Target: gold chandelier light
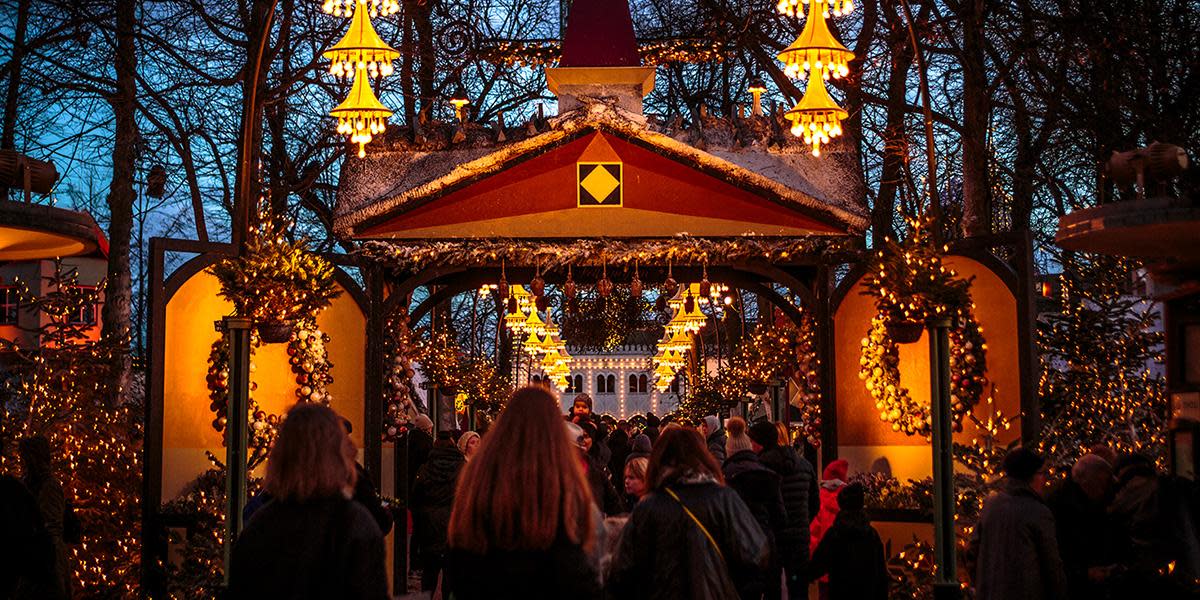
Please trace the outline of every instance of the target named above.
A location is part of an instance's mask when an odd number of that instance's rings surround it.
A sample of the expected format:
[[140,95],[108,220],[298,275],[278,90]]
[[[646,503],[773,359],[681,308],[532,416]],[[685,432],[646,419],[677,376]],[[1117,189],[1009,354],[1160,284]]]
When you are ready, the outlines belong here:
[[365,145],[371,141],[373,137],[385,131],[388,118],[394,113],[380,103],[370,86],[366,68],[360,67],[355,69],[354,83],[348,98],[330,112],[330,115],[338,119],[337,133],[350,136],[350,141],[359,145],[358,158],[365,158]]
[[372,77],[386,77],[393,73],[392,62],[399,58],[399,52],[389,46],[382,40],[373,26],[368,15],[368,6],[366,2],[358,0],[349,29],[343,38],[322,56],[331,61],[330,73],[336,77],[350,77],[360,68],[364,67]]
[[[831,0],[823,2],[824,6],[823,14],[827,19],[832,13],[832,16],[839,17],[848,14],[853,11],[854,5],[852,0]],[[777,7],[777,12],[790,17],[795,17],[801,13],[800,4],[809,5],[810,0],[779,0]]]
[[823,79],[816,77],[811,77],[804,96],[796,106],[785,113],[785,117],[792,123],[791,130],[792,134],[803,139],[804,143],[811,145],[813,156],[820,157],[820,145],[829,143],[831,139],[842,134],[841,121],[847,117],[848,113],[836,104],[829,95]]
[[325,0],[322,6],[323,12],[337,16],[351,16],[357,8],[357,4],[362,4],[372,18],[382,15],[389,16],[397,13],[400,9],[399,0]]
[[798,38],[787,48],[778,54],[777,58],[785,64],[785,72],[792,78],[804,77],[807,72],[819,73],[823,79],[844,77],[849,71],[848,63],[854,58],[853,53],[834,37],[827,26],[825,14],[827,3],[813,0],[809,4],[809,14],[804,28]]
[[337,133],[348,136],[351,143],[358,145],[358,158],[365,158],[365,147],[373,138],[386,130],[386,124],[393,112],[381,103],[370,86],[370,78],[387,76],[393,73],[392,61],[399,57],[399,53],[382,41],[369,19],[374,16],[395,14],[399,9],[398,0],[324,0],[323,9],[328,14],[352,17],[350,28],[345,35],[334,47],[323,53],[323,57],[331,61],[330,73],[336,77],[354,77],[349,96],[329,113],[338,120]]

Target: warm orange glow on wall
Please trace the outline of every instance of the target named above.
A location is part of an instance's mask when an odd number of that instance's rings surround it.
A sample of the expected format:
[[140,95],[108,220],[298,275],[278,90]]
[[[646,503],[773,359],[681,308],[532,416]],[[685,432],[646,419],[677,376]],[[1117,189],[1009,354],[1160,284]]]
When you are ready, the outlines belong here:
[[[860,294],[863,289],[861,280],[851,290],[835,314],[834,346],[836,351],[837,434],[839,457],[850,460],[852,472],[868,471],[875,460],[886,457],[896,477],[903,481],[907,478],[920,479],[931,475],[931,454],[925,438],[893,432],[889,424],[881,421],[873,400],[858,376],[860,355],[857,351],[875,313],[874,299]],[[975,277],[971,292],[976,305],[975,315],[987,340],[988,377],[995,386],[996,407],[1008,417],[1020,415],[1020,392],[1016,300],[1001,280],[979,262],[960,256],[948,256],[944,263],[965,278]],[[929,347],[927,334],[916,343],[900,346],[901,383],[908,388],[915,399],[929,399]],[[955,441],[966,443],[980,434],[972,424],[964,419],[963,432],[955,435]],[[1006,443],[1020,434],[1017,420],[1013,428],[1001,436]],[[976,409],[976,414],[982,415],[987,406],[982,401]]]
[[[167,305],[165,322],[162,498],[172,499],[185,485],[210,466],[204,453],[207,449],[222,458],[224,453],[220,434],[210,425],[214,415],[210,409],[205,377],[210,346],[217,338],[213,323],[232,311],[232,305],[217,295],[220,285],[215,277],[205,271],[194,276],[182,285]],[[331,407],[355,424],[352,439],[359,448],[363,447],[364,416],[364,379],[365,317],[349,294],[342,293],[318,318],[318,327],[330,334],[329,357],[333,365],[334,382],[328,387],[334,399]],[[285,343],[258,347],[253,357],[255,368],[252,378],[259,385],[254,397],[267,412],[282,413],[296,401],[293,375],[288,364]]]

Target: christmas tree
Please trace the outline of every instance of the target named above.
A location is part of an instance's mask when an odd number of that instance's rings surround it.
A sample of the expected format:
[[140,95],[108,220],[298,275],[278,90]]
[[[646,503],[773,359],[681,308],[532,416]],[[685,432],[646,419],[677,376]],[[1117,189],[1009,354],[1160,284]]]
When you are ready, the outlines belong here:
[[1038,336],[1043,370],[1039,385],[1043,425],[1041,446],[1056,467],[1067,468],[1093,444],[1107,445],[1118,452],[1144,452],[1159,460],[1165,459],[1165,435],[1169,409],[1164,378],[1157,365],[1162,365],[1163,333],[1156,329],[1158,314],[1153,304],[1129,292],[1142,275],[1136,262],[1126,259],[1064,252],[1059,259],[1063,268],[1057,292],[1051,299],[1052,308],[1040,317]]
[[40,434],[50,440],[55,460],[55,472],[83,527],[83,544],[68,547],[74,578],[73,589],[97,597],[130,597],[135,595],[140,573],[140,496],[141,488],[142,406],[127,403],[115,404],[110,365],[122,348],[122,341],[109,339],[92,340],[99,289],[80,285],[76,273],[59,265],[47,279],[43,295],[32,294],[27,282],[21,282],[20,309],[38,314],[41,325],[35,332],[40,343],[34,347],[21,346],[19,340],[0,339],[0,355],[5,356],[0,393],[4,408],[1,438],[8,443],[0,451],[3,472],[16,471],[16,440]]

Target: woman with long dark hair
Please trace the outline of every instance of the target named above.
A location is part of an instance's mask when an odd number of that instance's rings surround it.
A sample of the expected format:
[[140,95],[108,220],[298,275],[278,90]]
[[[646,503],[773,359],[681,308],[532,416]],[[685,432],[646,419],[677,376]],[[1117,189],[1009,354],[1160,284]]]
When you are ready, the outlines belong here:
[[448,531],[449,555],[444,582],[457,600],[525,598],[600,598],[599,577],[589,557],[595,537],[594,509],[590,490],[575,445],[566,433],[555,396],[544,388],[529,386],[516,391],[472,458],[461,471]]
[[767,538],[736,492],[724,486],[721,468],[708,451],[704,440],[696,430],[682,427],[664,430],[655,445],[645,477],[654,490],[634,507],[607,579],[610,593],[615,597],[630,598],[737,600],[739,588],[756,579],[766,566],[768,555]]
[[343,426],[342,420],[332,409],[316,404],[300,404],[289,411],[269,457],[265,485],[272,499],[255,513],[234,545],[229,588],[229,598],[331,598],[381,600],[388,597],[382,532],[368,510],[351,499],[356,479],[355,448]]

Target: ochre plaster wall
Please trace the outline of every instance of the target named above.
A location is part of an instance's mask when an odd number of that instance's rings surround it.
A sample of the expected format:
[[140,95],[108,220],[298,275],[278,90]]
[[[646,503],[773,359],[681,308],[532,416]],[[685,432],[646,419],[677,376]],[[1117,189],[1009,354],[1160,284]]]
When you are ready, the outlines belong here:
[[[874,298],[860,294],[863,288],[861,279],[855,285],[836,312],[834,334],[836,374],[838,455],[850,462],[851,473],[870,470],[877,460],[886,458],[894,475],[902,481],[927,477],[932,473],[930,448],[925,439],[892,431],[890,423],[881,421],[873,400],[858,375],[861,345],[874,312]],[[987,342],[988,378],[995,387],[995,407],[1009,417],[1020,414],[1017,312],[1016,300],[1000,278],[979,262],[965,257],[947,257],[946,264],[964,277],[975,276],[971,290],[976,306],[975,314]],[[928,336],[924,334],[919,342],[900,346],[901,381],[916,399],[929,402],[929,351]],[[964,419],[964,431],[955,436],[956,441],[967,443],[978,436],[978,430]],[[1004,441],[1019,437],[1019,421],[1014,421]],[[985,421],[989,411],[982,401],[974,412]]]
[[[213,323],[232,311],[232,305],[218,296],[219,282],[207,271],[201,271],[183,284],[167,304],[165,322],[162,498],[167,501],[173,498],[191,481],[210,466],[205,454],[206,449],[223,459],[221,436],[211,425],[215,415],[209,408],[208,390],[205,382],[211,345],[218,337]],[[343,292],[318,318],[318,327],[332,336],[328,348],[333,366],[332,407],[354,424],[353,440],[361,450],[363,443],[365,318],[352,297]],[[262,345],[254,351],[252,380],[259,385],[253,396],[263,410],[281,414],[295,403],[295,379],[287,361],[286,344]]]

